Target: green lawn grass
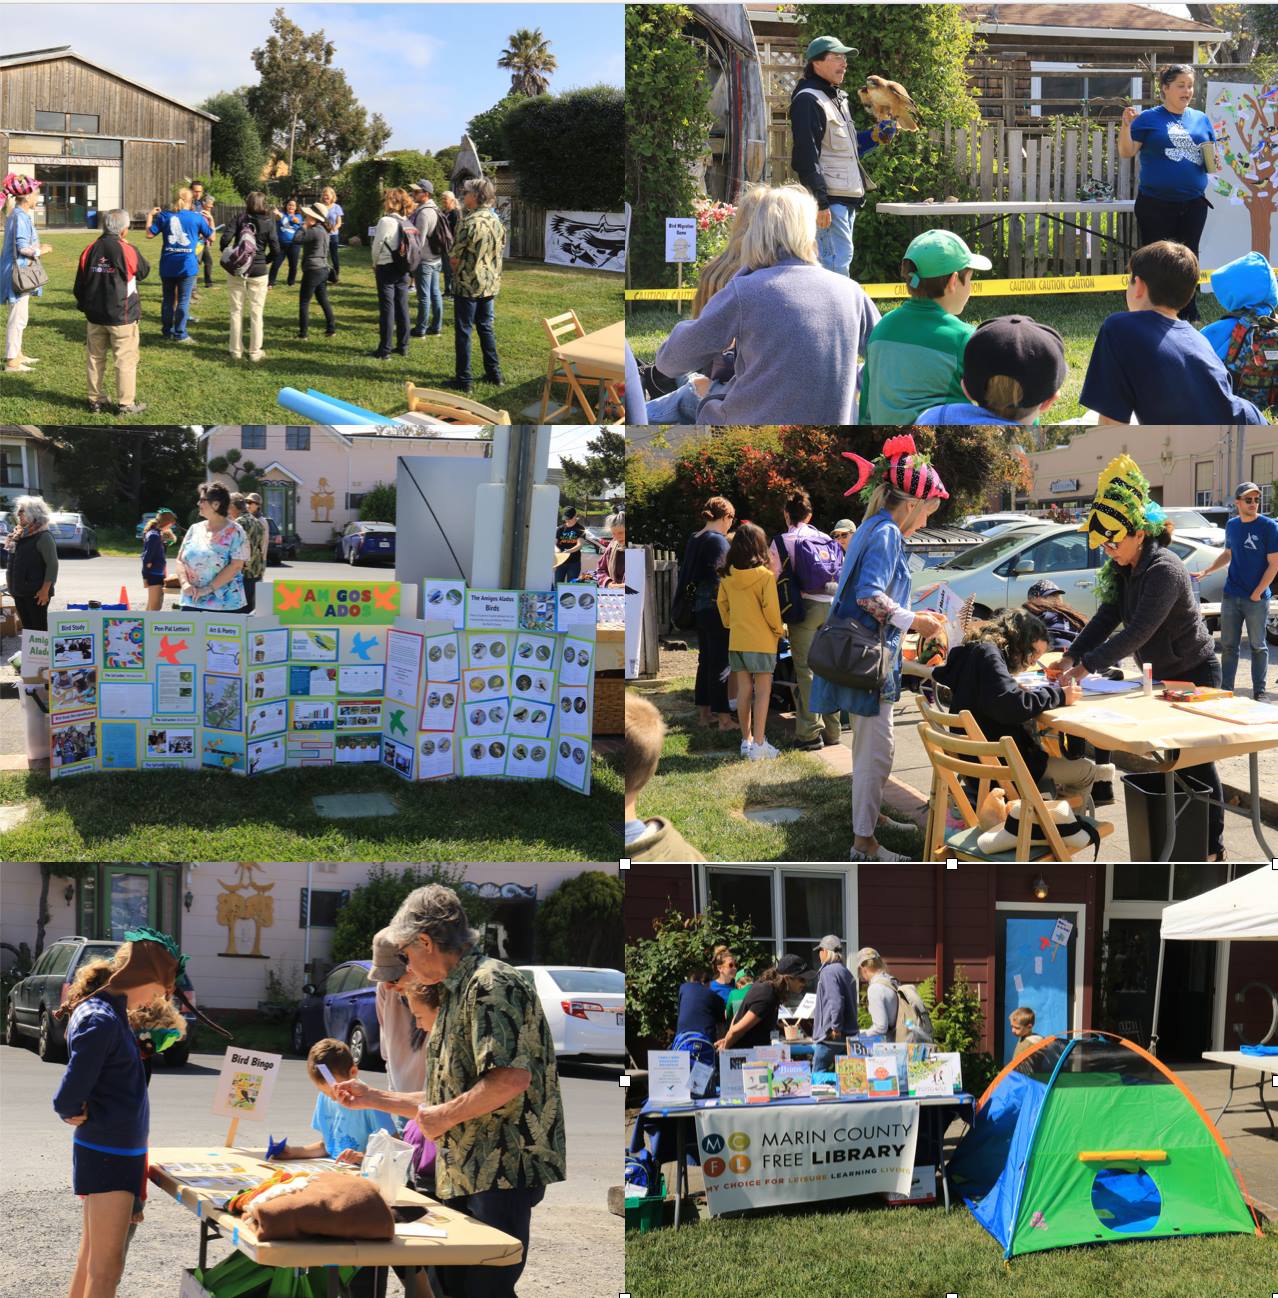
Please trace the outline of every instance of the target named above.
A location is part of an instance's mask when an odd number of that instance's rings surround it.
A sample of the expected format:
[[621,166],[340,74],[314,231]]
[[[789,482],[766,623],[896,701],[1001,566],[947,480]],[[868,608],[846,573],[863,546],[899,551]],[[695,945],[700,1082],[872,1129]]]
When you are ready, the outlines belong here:
[[[1007,297],[971,298],[962,318],[974,324],[993,317],[1013,313],[1024,314],[1056,328],[1065,340],[1068,377],[1060,395],[1043,422],[1056,423],[1081,417],[1085,412],[1078,399],[1095,339],[1105,317],[1125,309],[1123,295],[1116,291],[1099,293],[1059,294],[1011,298]],[[631,303],[627,307],[627,337],[637,357],[642,361],[653,361],[657,348],[680,318],[671,304]],[[1199,306],[1203,325],[1220,318],[1223,314],[1214,295],[1200,293]],[[898,299],[875,301],[883,315],[901,305]],[[683,318],[689,317],[685,306]]]
[[1076,1298],[1080,1295],[1136,1298],[1268,1298],[1276,1271],[1276,1236],[1221,1235],[1131,1242],[1044,1251],[1003,1262],[1001,1249],[964,1208],[883,1208],[866,1199],[858,1209],[816,1207],[702,1221],[689,1227],[626,1235],[626,1288],[636,1298],[702,1298],[708,1272],[713,1271],[715,1292],[746,1298],[840,1293],[938,1298],[953,1292],[964,1298]]
[[[32,813],[20,826],[0,835],[0,860],[196,860],[233,859],[287,861],[605,861],[617,858],[622,776],[612,764],[596,756],[590,797],[551,783],[470,779],[408,785],[386,770],[351,767],[288,770],[250,779],[200,772],[94,774],[53,780],[44,772],[0,774],[0,804],[31,804]],[[394,817],[324,820],[312,808],[313,796],[357,792],[389,793],[400,810]]]
[[[150,277],[141,284],[142,318],[138,397],[149,409],[125,423],[303,422],[301,417],[277,405],[277,393],[282,387],[313,388],[388,417],[405,410],[404,382],[435,388],[455,373],[451,303],[446,302],[446,327],[440,337],[411,339],[409,357],[378,361],[368,354],[377,346],[377,298],[368,248],[342,248],[341,282],[329,290],[339,333],[326,339],[322,315],[313,304],[309,338],[297,339],[297,288],[286,288],[287,265],[265,303],[264,362],[232,361],[227,350],[229,333],[225,273],[215,266],[213,289],[198,281],[191,347],[168,344],[160,337],[159,241],[131,235],[153,266]],[[541,319],[575,309],[588,332],[623,318],[622,276],[525,262],[507,262],[496,306],[496,334],[505,382],[501,388],[477,380],[473,398],[517,417],[522,409],[541,396],[549,347]],[[85,364],[85,322],[72,297],[76,260],[92,235],[68,232],[41,235],[55,250],[43,261],[51,279],[41,298],[33,300],[23,350],[40,361],[30,372],[0,374],[0,421],[31,424],[121,423],[113,411],[95,417],[88,412]],[[483,369],[477,338],[472,338],[472,373],[478,378]],[[416,301],[410,297],[410,319],[415,319]],[[107,389],[115,395],[113,375]]]
[[[662,816],[670,820],[690,844],[711,861],[807,861],[845,858],[852,845],[850,784],[847,776],[835,773],[817,758],[792,748],[777,759],[753,763],[740,759],[740,732],[722,733],[699,725],[692,695],[694,679],[688,677],[630,684],[661,711],[668,728],[657,773],[639,797],[638,810],[640,817]],[[802,809],[802,818],[780,826],[747,821],[742,812],[747,806],[782,806]],[[921,857],[922,833],[882,829],[878,841],[893,850]],[[770,714],[768,738],[779,747],[790,742],[790,724]]]

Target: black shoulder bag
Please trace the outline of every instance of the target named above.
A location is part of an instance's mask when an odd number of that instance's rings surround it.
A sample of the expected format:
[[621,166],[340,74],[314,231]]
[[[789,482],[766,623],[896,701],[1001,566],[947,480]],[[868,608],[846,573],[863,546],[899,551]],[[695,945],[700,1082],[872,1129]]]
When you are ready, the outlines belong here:
[[839,591],[829,617],[816,633],[809,648],[808,665],[815,674],[837,685],[879,693],[891,674],[892,656],[886,644],[886,622],[880,623],[877,634],[868,630],[853,616],[836,616],[835,612],[848,586],[853,586],[864,554],[863,550]]

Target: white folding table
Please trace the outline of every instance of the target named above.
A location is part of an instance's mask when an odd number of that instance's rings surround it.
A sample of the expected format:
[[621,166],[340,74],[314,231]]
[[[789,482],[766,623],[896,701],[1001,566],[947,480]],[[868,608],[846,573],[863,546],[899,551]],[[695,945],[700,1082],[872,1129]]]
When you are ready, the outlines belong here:
[[[1259,1090],[1259,1105],[1268,1119],[1271,1131],[1278,1131],[1266,1099],[1264,1088],[1266,1082],[1278,1078],[1278,1055],[1262,1056],[1247,1054],[1241,1051],[1209,1051],[1202,1054],[1203,1060],[1228,1065],[1230,1069],[1229,1097],[1214,1121],[1218,1123],[1230,1106],[1236,1090],[1250,1090],[1253,1085]],[[1240,1068],[1260,1073],[1259,1082],[1234,1087],[1235,1073]]]

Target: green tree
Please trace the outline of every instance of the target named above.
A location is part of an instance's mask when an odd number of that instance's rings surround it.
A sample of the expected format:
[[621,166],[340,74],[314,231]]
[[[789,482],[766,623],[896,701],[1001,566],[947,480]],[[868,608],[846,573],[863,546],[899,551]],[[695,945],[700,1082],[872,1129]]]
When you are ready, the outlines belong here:
[[707,109],[710,94],[702,54],[682,33],[692,14],[686,5],[662,4],[626,4],[625,9],[626,55],[625,187],[632,209],[626,282],[643,289],[675,284],[675,267],[664,262],[666,217],[691,215],[697,194],[690,165],[704,152],[713,121]]
[[251,460],[244,460],[242,451],[237,448],[231,448],[223,455],[211,458],[208,462],[208,468],[211,473],[225,475],[231,477],[237,490],[243,492],[261,491],[262,482],[261,475],[265,466],[260,466]]
[[430,866],[412,866],[392,870],[383,865],[372,866],[366,883],[353,890],[349,899],[338,911],[331,956],[335,963],[370,958],[374,935],[390,923],[403,901],[417,888],[434,883],[455,889],[471,927],[480,928],[491,913],[491,904],[474,892],[461,887],[465,879],[465,867],[439,864]]
[[625,437],[622,432],[600,427],[597,435],[586,443],[586,455],[579,461],[565,456],[561,462],[564,479],[564,494],[583,506],[590,500],[604,496],[610,488],[623,488],[625,483],[626,461]]
[[383,194],[391,188],[403,188],[420,179],[427,179],[434,185],[436,194],[447,186],[448,174],[430,153],[413,150],[398,150],[361,160],[345,168],[339,193],[346,195],[343,202],[347,215],[347,225],[354,230],[363,230],[376,223],[382,213]]
[[624,936],[622,920],[623,888],[618,876],[598,871],[588,871],[565,879],[537,906],[536,929],[539,958],[543,963],[579,965],[593,967],[620,968],[623,956]]
[[394,524],[396,520],[396,485],[392,483],[378,482],[365,494],[360,504],[359,517],[361,521],[373,521]]
[[511,71],[511,94],[530,97],[547,94],[549,86],[549,75],[557,69],[557,58],[550,51],[550,42],[543,37],[542,30],[518,29],[508,37],[508,44],[497,61],[497,66]]
[[541,207],[607,212],[620,210],[624,195],[623,161],[616,146],[625,125],[625,94],[619,87],[600,85],[571,91],[559,97],[542,96],[520,100],[506,118],[504,128],[509,160],[517,177],[520,195],[528,202]]
[[[211,129],[211,159],[213,167],[230,177],[237,197],[259,187],[266,158],[261,136],[248,104],[248,87],[212,95],[200,107],[220,118]],[[219,201],[236,201],[224,196],[223,189],[215,189],[210,186],[210,190]]]
[[390,137],[390,127],[379,114],[369,115],[356,98],[343,72],[333,64],[337,49],[322,30],[307,34],[278,7],[270,24],[272,34],[250,56],[261,80],[248,91],[247,102],[263,139],[278,157],[285,159],[291,176],[295,154],[306,158],[325,175],[338,170],[353,156],[377,153]]
[[942,142],[929,134],[948,123],[960,127],[979,119],[979,110],[968,83],[967,63],[979,50],[974,27],[958,4],[804,4],[796,5],[799,48],[818,35],[841,32],[860,52],[850,56],[845,81],[857,125],[871,126],[867,111],[859,104],[855,92],[869,74],[884,75],[903,84],[919,107],[920,131],[901,134],[866,157],[865,169],[878,187],[872,202],[859,212],[856,225],[855,277],[864,281],[896,280],[907,236],[899,219],[877,214],[876,205],[888,201],[916,201],[970,196],[964,160],[947,156]]
[[472,118],[467,124],[466,129],[481,157],[494,160],[507,160],[509,152],[505,134],[505,124],[512,111],[526,98],[512,92],[490,108]]

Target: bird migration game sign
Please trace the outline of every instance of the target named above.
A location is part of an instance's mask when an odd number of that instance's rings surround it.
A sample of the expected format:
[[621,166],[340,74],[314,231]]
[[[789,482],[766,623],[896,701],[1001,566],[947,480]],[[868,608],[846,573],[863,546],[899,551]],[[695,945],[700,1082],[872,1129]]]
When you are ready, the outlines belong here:
[[[250,777],[292,767],[379,764],[410,781],[475,776],[550,780],[589,793],[595,644],[593,623],[570,620],[558,631],[556,593],[517,591],[463,592],[462,627],[428,603],[426,620],[389,615],[403,602],[399,583],[286,583],[304,621],[285,622],[278,613],[233,616],[189,610],[53,613],[42,660],[36,649],[23,671],[49,671],[50,777],[131,770],[212,769]],[[466,626],[473,595],[478,627]]]

